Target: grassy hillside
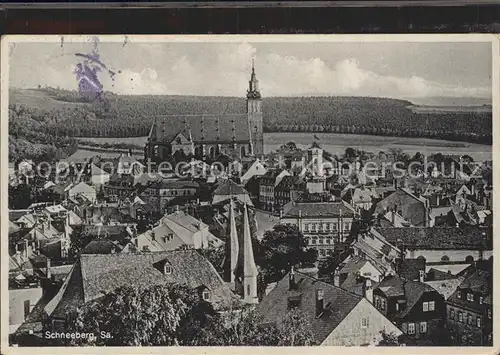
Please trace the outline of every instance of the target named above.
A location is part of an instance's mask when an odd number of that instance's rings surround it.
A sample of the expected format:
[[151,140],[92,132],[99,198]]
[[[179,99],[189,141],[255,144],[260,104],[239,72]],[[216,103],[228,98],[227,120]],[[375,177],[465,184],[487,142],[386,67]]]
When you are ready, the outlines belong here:
[[[31,90],[12,90],[10,94],[9,116],[10,120],[9,132],[13,139],[22,138],[35,143],[48,143],[57,146],[61,137],[130,137],[147,135],[154,116],[196,113],[224,113],[245,112],[245,99],[229,97],[169,96],[128,96],[106,93],[104,99],[98,102],[87,103],[77,92],[48,88]],[[355,97],[276,97],[263,99],[264,129],[268,132],[327,132],[368,134],[410,137],[423,137],[482,143],[491,143],[492,127],[492,114],[483,110],[453,111],[448,110],[444,111],[435,110],[414,112],[411,101],[382,98]]]

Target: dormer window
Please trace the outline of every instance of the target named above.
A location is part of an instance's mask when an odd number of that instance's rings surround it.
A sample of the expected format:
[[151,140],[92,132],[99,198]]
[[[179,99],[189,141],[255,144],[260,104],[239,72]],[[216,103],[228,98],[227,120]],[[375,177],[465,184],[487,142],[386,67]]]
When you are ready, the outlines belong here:
[[467,293],[467,300],[469,301],[473,301],[474,299],[474,297],[472,293]]
[[483,298],[481,295],[479,299],[479,304],[483,304]]
[[166,275],[170,275],[172,272],[172,268],[170,264],[166,263],[164,266],[164,274]]
[[202,296],[203,300],[207,301],[210,300],[210,293],[208,289],[206,289],[202,292]]

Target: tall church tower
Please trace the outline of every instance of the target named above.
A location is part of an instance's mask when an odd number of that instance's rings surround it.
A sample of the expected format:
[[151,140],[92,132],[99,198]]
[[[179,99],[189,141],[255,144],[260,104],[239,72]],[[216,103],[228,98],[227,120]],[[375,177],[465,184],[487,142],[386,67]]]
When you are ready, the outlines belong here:
[[252,71],[247,92],[247,112],[251,143],[250,152],[254,155],[261,156],[264,152],[263,145],[263,120],[261,106],[261,95],[259,89],[259,82],[256,77],[254,63],[252,60]]

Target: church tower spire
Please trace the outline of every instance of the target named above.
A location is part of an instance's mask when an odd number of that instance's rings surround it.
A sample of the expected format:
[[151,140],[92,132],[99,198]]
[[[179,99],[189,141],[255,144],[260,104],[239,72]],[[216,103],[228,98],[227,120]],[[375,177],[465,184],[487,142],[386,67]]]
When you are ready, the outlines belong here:
[[261,97],[259,89],[259,81],[258,81],[256,76],[255,69],[254,60],[252,60],[252,70],[250,79],[249,83],[249,87],[247,91],[247,99],[260,99]]
[[235,218],[235,213],[233,200],[231,196],[230,201],[229,218],[227,230],[226,249],[224,267],[224,278],[226,282],[235,283],[235,274],[237,266],[239,253],[239,244],[236,225]]
[[248,303],[258,303],[257,290],[257,281],[258,271],[255,263],[252,243],[249,220],[247,204],[245,203],[244,207],[243,226],[243,289],[244,301]]
[[249,137],[250,141],[249,148],[250,155],[259,155],[263,154],[263,122],[261,106],[261,95],[259,87],[259,82],[256,75],[254,59],[252,61],[252,69],[247,92],[247,111],[248,121]]

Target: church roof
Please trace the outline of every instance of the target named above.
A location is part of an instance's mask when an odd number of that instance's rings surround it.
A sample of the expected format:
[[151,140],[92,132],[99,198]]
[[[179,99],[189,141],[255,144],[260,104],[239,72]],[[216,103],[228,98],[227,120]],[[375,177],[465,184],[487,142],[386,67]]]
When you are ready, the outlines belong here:
[[175,139],[178,134],[182,133],[187,140],[190,133],[192,138],[195,143],[215,143],[219,142],[224,143],[232,142],[234,137],[234,143],[248,142],[250,139],[250,135],[248,123],[247,114],[196,114],[192,115],[176,115],[159,117],[153,124],[149,137],[150,141],[163,141],[170,142]]

